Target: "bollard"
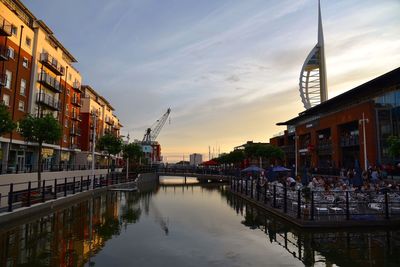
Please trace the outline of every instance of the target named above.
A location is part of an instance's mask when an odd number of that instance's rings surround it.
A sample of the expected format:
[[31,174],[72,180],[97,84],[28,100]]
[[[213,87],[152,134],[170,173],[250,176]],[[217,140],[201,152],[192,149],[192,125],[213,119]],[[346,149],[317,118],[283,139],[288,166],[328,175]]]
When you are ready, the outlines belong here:
[[13,208],[12,206],[13,202],[13,183],[10,184],[10,185],[8,197],[8,212],[12,212]]
[[57,179],[54,179],[54,199],[57,199]]
[[301,217],[301,192],[302,191],[298,190],[297,199],[298,206],[297,207],[297,218],[300,219]]
[[350,192],[346,191],[346,220],[349,220],[350,219],[350,215],[349,202],[349,193]]
[[64,197],[68,196],[67,195],[67,178],[65,178],[64,181]]
[[27,203],[28,208],[31,204],[31,181],[29,181],[28,184],[28,190]]
[[45,202],[45,180],[43,180],[42,185],[42,202]]

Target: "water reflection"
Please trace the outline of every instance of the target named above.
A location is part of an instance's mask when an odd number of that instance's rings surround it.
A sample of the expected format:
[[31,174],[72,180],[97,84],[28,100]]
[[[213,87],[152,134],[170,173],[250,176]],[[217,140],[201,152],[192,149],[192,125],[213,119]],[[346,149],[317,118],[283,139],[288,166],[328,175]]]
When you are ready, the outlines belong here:
[[195,184],[182,186],[150,185],[140,193],[118,192],[110,192],[95,196],[86,201],[13,228],[0,230],[0,266],[132,266],[261,266],[267,262],[271,265],[312,266],[400,266],[400,261],[397,256],[400,252],[400,231],[386,230],[315,232],[300,231],[231,194],[222,186]]
[[398,256],[400,252],[400,232],[396,229],[371,229],[357,230],[353,229],[336,231],[333,232],[327,231],[320,232],[316,231],[306,231],[297,229],[268,214],[240,198],[237,197],[222,189],[220,193],[225,196],[228,204],[239,214],[243,216],[242,224],[253,230],[258,230],[265,233],[268,238],[269,242],[276,244],[284,248],[289,254],[298,259],[307,266],[312,266],[319,265],[330,266],[334,265],[341,266],[400,266],[400,259]]
[[122,193],[115,192],[99,195],[86,201],[57,212],[50,214],[30,223],[16,227],[0,234],[0,266],[81,266],[85,263],[90,261],[90,257],[98,252],[104,247],[106,242],[113,237],[121,234],[121,229],[125,228],[129,224],[137,222],[142,212],[138,203],[143,195],[128,193]]

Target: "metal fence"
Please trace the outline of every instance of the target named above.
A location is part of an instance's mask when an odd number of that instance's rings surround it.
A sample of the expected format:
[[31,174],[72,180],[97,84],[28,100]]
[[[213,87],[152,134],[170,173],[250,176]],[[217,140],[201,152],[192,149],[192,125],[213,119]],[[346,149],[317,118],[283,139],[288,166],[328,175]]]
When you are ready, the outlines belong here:
[[383,189],[378,192],[374,191],[367,191],[363,192],[353,191],[315,191],[307,189],[296,189],[276,184],[266,184],[263,186],[257,184],[256,180],[242,179],[233,179],[231,183],[231,190],[235,192],[246,196],[280,212],[294,218],[315,221],[370,221],[395,218],[400,219],[400,191],[396,191],[388,189]]
[[117,172],[119,173],[111,173],[103,175],[93,175],[74,177],[68,177],[56,179],[37,181],[33,181],[17,183],[4,184],[0,185],[0,192],[9,192],[6,194],[0,195],[0,213],[5,212],[11,212],[16,208],[25,207],[29,207],[34,204],[41,203],[61,197],[65,197],[69,195],[73,195],[77,193],[107,186],[130,182],[134,181],[137,177],[137,173],[129,173],[128,178],[125,173]]
[[[92,164],[80,164],[82,165],[74,164],[56,164],[44,163],[41,167],[42,171],[47,172],[65,171],[88,170],[92,169]],[[35,165],[31,164],[21,165],[16,164],[16,165],[0,165],[0,174],[11,174],[26,173],[30,173],[37,172],[38,168],[36,164]],[[96,164],[95,169],[107,169],[108,167],[107,165]],[[115,166],[109,166],[113,169],[118,168],[122,168],[122,166],[117,165]]]

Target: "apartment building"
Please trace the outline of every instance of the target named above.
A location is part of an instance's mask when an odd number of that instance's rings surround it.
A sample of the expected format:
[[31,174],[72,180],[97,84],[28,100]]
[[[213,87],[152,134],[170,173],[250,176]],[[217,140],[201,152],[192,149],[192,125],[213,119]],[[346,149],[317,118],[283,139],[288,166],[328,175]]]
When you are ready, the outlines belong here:
[[1,163],[0,173],[5,172],[21,171],[36,165],[39,153],[42,153],[44,160],[44,167],[77,164],[76,156],[80,151],[81,120],[80,111],[82,106],[81,99],[81,85],[82,79],[81,75],[74,65],[77,61],[71,53],[60,43],[51,30],[43,21],[39,20],[18,0],[0,0],[0,99],[8,107],[14,121],[18,121],[29,113],[36,116],[51,114],[58,119],[63,129],[62,139],[58,142],[53,144],[44,144],[42,151],[38,151],[37,144],[27,142],[15,131],[11,134],[0,137],[1,147],[0,155]]
[[[86,164],[92,162],[92,157],[93,143],[94,137],[97,141],[98,138],[109,133],[120,137],[120,130],[122,126],[117,116],[113,113],[114,109],[108,101],[94,90],[90,85],[82,85],[82,94],[81,123],[82,128],[80,138],[80,145],[82,152],[80,153],[79,162],[81,164]],[[100,152],[97,148],[95,154],[97,164],[106,164],[106,155],[100,153]],[[112,159],[116,161],[116,158]]]

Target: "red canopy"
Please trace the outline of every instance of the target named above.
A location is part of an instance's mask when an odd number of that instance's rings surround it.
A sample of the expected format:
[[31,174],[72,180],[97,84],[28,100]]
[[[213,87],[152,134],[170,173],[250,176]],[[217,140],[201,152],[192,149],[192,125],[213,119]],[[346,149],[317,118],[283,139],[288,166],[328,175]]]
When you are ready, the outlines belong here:
[[202,163],[203,166],[216,166],[220,164],[216,161],[212,159],[208,161]]

